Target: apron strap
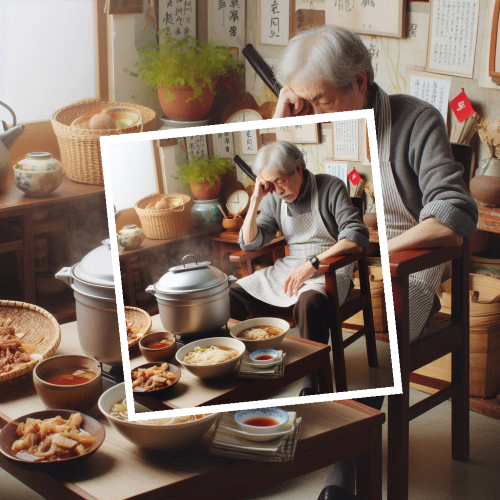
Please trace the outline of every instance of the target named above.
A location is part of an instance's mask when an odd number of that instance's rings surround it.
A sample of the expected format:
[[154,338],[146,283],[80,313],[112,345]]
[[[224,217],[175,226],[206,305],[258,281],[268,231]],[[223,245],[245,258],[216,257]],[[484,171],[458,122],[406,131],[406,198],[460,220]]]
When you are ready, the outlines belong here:
[[379,158],[380,162],[390,162],[390,144],[392,124],[390,104],[389,96],[379,87],[379,92],[381,104],[380,109],[380,116],[378,126],[379,127],[378,134],[378,138]]

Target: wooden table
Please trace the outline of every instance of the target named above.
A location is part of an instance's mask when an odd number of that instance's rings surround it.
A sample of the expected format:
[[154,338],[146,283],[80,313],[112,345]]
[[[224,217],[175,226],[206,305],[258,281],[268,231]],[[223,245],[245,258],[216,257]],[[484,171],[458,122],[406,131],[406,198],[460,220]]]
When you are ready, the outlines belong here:
[[[211,404],[221,404],[251,401],[266,399],[272,393],[314,372],[318,372],[318,381],[320,393],[333,393],[333,386],[330,359],[330,346],[287,335],[280,346],[287,355],[284,378],[250,380],[238,378],[238,368],[230,376],[219,379],[203,381],[183,367],[180,381],[172,388],[167,400],[157,400],[153,398],[136,396],[137,400],[155,410],[161,410],[166,408],[187,408]],[[147,362],[136,346],[131,351],[131,367],[134,368]],[[164,331],[159,315],[152,317],[153,322],[152,331]],[[229,327],[238,322],[230,320]]]
[[[210,454],[209,447],[213,434],[213,429],[208,432],[199,444],[182,452],[157,455],[145,453],[119,435],[107,422],[96,407],[87,413],[102,422],[106,430],[105,442],[95,455],[75,469],[52,475],[21,469],[0,455],[0,467],[47,499],[63,500],[84,499],[90,500],[139,499],[179,499],[239,498],[352,457],[357,457],[357,493],[359,499],[382,500],[382,425],[385,420],[384,414],[354,401],[342,401],[300,405],[287,407],[303,418],[301,435],[297,447],[294,461],[286,463],[264,463],[224,459]],[[0,385],[0,427],[24,414],[45,409],[35,392],[30,374]],[[62,342],[56,354],[81,354],[76,334],[75,324],[62,325]]]

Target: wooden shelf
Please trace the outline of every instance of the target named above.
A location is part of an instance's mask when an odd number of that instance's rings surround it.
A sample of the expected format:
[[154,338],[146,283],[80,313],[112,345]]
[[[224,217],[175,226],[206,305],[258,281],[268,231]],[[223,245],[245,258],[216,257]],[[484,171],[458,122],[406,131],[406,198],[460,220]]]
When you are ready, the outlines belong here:
[[48,220],[38,221],[34,223],[34,235],[49,233],[64,230],[67,226],[67,221],[63,219],[57,220]]
[[19,251],[23,249],[23,240],[15,240],[15,241],[3,243],[0,243],[0,254]]
[[76,321],[76,317],[75,302],[72,290],[68,288],[62,292],[53,294],[37,294],[36,304],[52,314],[60,324]]
[[500,233],[500,207],[494,208],[488,207],[478,206],[479,212],[478,230],[496,233]]

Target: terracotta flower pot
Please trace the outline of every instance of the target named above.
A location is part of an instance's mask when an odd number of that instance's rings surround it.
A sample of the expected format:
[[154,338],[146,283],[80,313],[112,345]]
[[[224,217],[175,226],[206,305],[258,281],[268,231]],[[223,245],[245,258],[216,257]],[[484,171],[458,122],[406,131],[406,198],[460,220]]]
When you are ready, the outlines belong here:
[[187,102],[186,101],[194,97],[194,92],[191,86],[188,85],[180,87],[172,87],[167,89],[175,94],[175,100],[167,102],[167,92],[165,87],[158,88],[158,97],[160,105],[168,119],[178,121],[194,121],[203,119],[209,112],[212,106],[214,99],[214,94],[208,85],[205,88],[201,97]]
[[221,185],[219,181],[216,181],[214,185],[211,188],[208,182],[204,182],[192,183],[190,185],[191,190],[195,198],[199,200],[212,200],[218,197],[221,189]]

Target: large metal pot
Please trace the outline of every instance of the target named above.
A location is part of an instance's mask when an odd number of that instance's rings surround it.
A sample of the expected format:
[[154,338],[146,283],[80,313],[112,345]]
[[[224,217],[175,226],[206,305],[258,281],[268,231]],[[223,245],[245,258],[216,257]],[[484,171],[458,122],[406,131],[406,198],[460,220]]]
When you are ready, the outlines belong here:
[[73,289],[76,305],[77,326],[80,344],[84,353],[95,358],[102,363],[114,366],[122,365],[121,352],[115,295],[115,290],[109,239],[105,239],[103,244],[85,256],[80,263],[61,269],[55,276]]
[[[221,271],[205,262],[198,263],[194,255],[186,255],[182,261],[182,265],[171,268],[160,279],[157,283],[148,287],[146,291],[154,295],[157,300],[162,324],[165,330],[177,335],[194,334],[201,334],[217,330],[224,326],[230,318],[229,287],[236,279],[233,275],[229,277]],[[196,263],[184,263],[188,257],[192,257]]]

